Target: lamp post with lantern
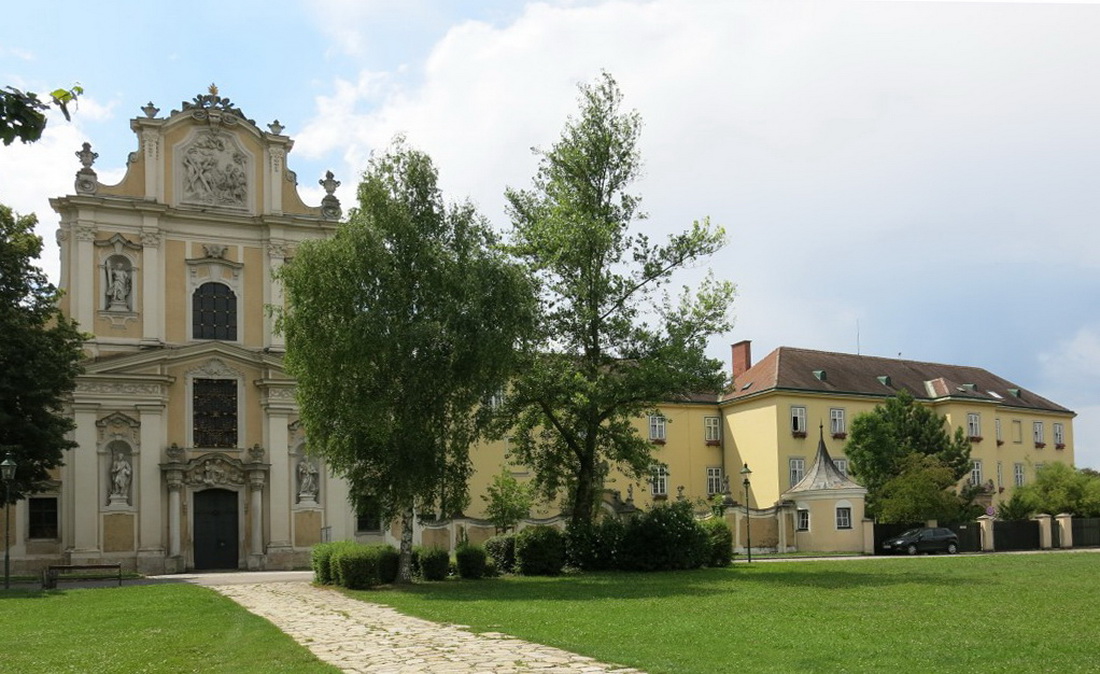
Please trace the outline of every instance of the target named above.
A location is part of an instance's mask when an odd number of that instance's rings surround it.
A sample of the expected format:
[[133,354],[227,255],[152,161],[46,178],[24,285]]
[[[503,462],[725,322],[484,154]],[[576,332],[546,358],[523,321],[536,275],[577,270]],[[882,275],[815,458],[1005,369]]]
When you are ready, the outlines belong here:
[[8,590],[10,586],[10,510],[11,506],[10,501],[11,483],[14,479],[17,465],[9,451],[6,455],[4,461],[0,462],[0,476],[4,483],[5,530],[4,528],[5,543],[4,564],[4,589]]
[[749,497],[750,479],[751,472],[746,462],[740,472],[743,477],[743,485],[745,493],[746,533],[746,542],[747,562],[751,564],[751,518],[749,510]]

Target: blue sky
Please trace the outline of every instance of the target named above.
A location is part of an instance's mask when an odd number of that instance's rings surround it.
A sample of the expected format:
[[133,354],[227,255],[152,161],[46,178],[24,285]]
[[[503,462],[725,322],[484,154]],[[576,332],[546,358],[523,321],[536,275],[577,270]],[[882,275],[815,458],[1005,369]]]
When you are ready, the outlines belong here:
[[261,125],[278,118],[297,143],[288,159],[308,203],[320,203],[319,177],[330,168],[344,184],[338,193],[348,206],[369,153],[400,133],[434,157],[450,199],[469,197],[504,230],[503,188],[527,186],[537,163],[529,148],[551,145],[575,105],[576,85],[606,69],[619,80],[628,104],[642,113],[645,177],[637,187],[649,216],[639,227],[658,237],[706,216],[728,228],[730,245],[706,264],[739,285],[735,330],[712,344],[713,354],[727,358],[729,342],[750,338],[757,358],[782,345],[981,366],[1075,410],[1077,464],[1100,467],[1100,192],[1100,7],[1093,3],[685,1],[489,2],[345,0],[229,3],[65,2],[8,6],[0,32],[0,84],[44,91],[79,82],[87,92],[71,124],[54,118],[42,142],[0,149],[0,200],[23,212],[37,212],[48,247],[42,265],[56,277],[55,221],[46,199],[71,191],[80,142],[92,142],[101,181],[116,181],[136,142],[127,123],[148,100],[167,112],[214,84]]

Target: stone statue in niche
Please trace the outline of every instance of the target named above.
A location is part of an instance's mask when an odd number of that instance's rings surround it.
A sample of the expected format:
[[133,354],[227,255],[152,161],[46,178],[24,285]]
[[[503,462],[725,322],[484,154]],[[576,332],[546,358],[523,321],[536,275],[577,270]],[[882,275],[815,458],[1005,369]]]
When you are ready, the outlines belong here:
[[106,298],[107,310],[112,311],[131,311],[131,303],[132,281],[130,270],[118,259],[108,264],[106,268],[107,277]]
[[247,207],[247,157],[235,148],[230,140],[212,132],[201,137],[191,144],[182,156],[183,178],[183,200],[187,202],[218,206]]
[[299,501],[304,503],[307,502],[311,503],[315,502],[319,492],[318,483],[318,470],[316,466],[306,458],[303,457],[300,461],[297,468],[299,484]]
[[132,480],[132,466],[124,454],[120,452],[115,453],[110,473],[111,474],[110,503],[113,505],[124,505],[128,503],[129,493]]

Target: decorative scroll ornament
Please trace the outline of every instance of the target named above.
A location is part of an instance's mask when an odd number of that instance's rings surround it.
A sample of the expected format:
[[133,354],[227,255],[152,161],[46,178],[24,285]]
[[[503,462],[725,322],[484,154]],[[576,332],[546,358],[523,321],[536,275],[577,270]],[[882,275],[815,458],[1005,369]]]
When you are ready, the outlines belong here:
[[191,111],[194,116],[199,119],[207,119],[210,110],[228,113],[242,120],[255,124],[255,122],[246,118],[243,112],[232,104],[229,98],[220,96],[216,85],[211,83],[207,94],[196,95],[190,102],[186,101],[182,102],[181,111]]
[[245,482],[245,472],[233,462],[220,456],[206,458],[187,469],[184,476],[184,483],[193,487],[208,487],[229,485],[234,486],[242,486]]

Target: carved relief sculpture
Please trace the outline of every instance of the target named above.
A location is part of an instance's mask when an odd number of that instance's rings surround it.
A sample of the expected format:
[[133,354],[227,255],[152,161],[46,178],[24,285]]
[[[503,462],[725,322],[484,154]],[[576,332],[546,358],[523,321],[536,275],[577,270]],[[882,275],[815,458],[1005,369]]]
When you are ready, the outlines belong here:
[[235,148],[231,140],[212,131],[201,136],[188,147],[182,156],[183,178],[183,201],[215,206],[247,207],[247,156]]

